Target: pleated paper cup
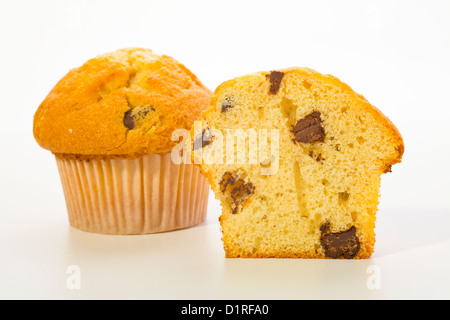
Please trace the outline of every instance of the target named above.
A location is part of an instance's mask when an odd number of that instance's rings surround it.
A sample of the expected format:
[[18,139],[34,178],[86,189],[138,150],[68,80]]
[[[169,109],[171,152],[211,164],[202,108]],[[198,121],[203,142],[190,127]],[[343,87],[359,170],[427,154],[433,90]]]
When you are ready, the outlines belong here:
[[89,232],[107,234],[120,234],[124,235],[157,233],[192,227],[201,223],[205,220],[208,200],[209,186],[206,180],[202,175],[199,168],[191,164],[174,164],[171,160],[171,153],[163,155],[154,154],[135,159],[83,160],[56,157],[65,196],[70,224],[77,229]]

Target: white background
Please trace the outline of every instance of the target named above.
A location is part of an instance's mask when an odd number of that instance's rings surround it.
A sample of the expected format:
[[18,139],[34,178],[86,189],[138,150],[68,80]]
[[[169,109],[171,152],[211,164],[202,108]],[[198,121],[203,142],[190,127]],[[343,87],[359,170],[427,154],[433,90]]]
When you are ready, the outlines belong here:
[[[450,1],[199,1],[56,1],[0,1],[0,98],[0,298],[37,298],[76,299],[81,298],[210,299],[393,298],[450,298],[450,168],[450,101]],[[403,163],[393,167],[393,173],[383,176],[377,227],[377,242],[374,257],[365,261],[268,260],[224,260],[218,221],[220,206],[211,193],[207,223],[192,229],[139,237],[116,237],[87,234],[68,227],[64,198],[54,158],[35,143],[32,132],[33,115],[42,100],[61,77],[93,56],[123,47],[147,47],[160,54],[171,55],[189,68],[212,90],[223,81],[251,72],[294,66],[310,67],[320,72],[333,74],[362,94],[393,121],[402,133],[406,147]],[[66,285],[69,265],[80,266],[82,285],[81,290],[70,290]],[[370,286],[372,272],[376,268],[379,284],[375,289]]]

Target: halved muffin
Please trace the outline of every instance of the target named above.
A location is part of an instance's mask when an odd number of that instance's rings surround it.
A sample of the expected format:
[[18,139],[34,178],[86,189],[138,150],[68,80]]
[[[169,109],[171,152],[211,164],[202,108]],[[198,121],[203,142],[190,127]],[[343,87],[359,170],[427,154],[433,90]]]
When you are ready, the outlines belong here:
[[304,68],[292,68],[275,71],[255,73],[224,82],[215,91],[210,108],[203,113],[200,124],[191,130],[195,162],[200,165],[223,209],[220,220],[226,257],[237,257],[368,258],[374,250],[375,236],[374,229],[379,196],[380,178],[383,173],[390,172],[393,165],[401,161],[404,149],[402,137],[391,121],[365,99],[335,77]]

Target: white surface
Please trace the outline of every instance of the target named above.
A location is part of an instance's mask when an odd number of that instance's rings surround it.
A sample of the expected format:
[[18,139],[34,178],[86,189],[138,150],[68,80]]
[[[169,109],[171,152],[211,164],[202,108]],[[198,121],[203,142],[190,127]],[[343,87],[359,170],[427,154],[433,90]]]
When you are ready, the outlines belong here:
[[[450,298],[450,234],[448,230],[450,210],[450,104],[448,97],[450,82],[450,5],[447,1],[153,1],[4,1],[0,6],[1,60],[0,175],[0,298],[244,298],[248,299],[351,298]],[[39,104],[54,85],[69,69],[100,53],[130,46],[148,47],[159,53],[172,55],[194,71],[205,84],[213,89],[224,80],[250,72],[299,65],[335,75],[366,97],[394,122],[404,137],[406,148],[403,163],[393,167],[393,173],[383,176],[375,253],[371,259],[362,261],[269,260],[224,260],[218,223],[219,205],[211,197],[207,223],[196,228],[170,233],[137,237],[116,237],[87,234],[68,227],[64,200],[55,162],[50,153],[38,147],[32,136],[33,115]],[[81,290],[68,290],[66,283],[69,265],[79,265],[81,272]],[[380,288],[371,290],[367,285],[369,270],[379,270]]]
[[[143,236],[110,236],[91,234],[70,228],[62,217],[28,219],[24,222],[17,220],[1,230],[1,246],[2,262],[0,266],[0,298],[55,299],[449,299],[450,237],[448,233],[449,216],[446,212],[394,211],[385,210],[380,213],[376,251],[371,259],[358,261],[344,260],[254,259],[225,259],[220,238],[219,225],[215,219],[209,219],[205,224],[181,231]],[[67,273],[69,267],[74,265],[80,268],[80,289],[70,290],[66,284],[72,275]],[[375,275],[379,285],[373,288],[371,280]],[[375,267],[377,274],[372,273]]]

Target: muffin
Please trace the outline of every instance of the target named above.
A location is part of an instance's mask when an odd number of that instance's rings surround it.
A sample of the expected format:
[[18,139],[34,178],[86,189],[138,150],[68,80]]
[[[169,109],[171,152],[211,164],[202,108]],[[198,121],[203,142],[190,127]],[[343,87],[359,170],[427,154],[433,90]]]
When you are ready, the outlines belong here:
[[333,76],[321,74],[306,68],[292,68],[276,71],[255,73],[224,82],[215,91],[209,108],[191,130],[194,163],[200,166],[222,206],[220,220],[226,257],[259,257],[358,259],[370,257],[374,250],[376,213],[379,200],[380,176],[390,171],[393,165],[401,161],[404,150],[403,138],[391,121],[359,94]]
[[72,70],[58,82],[39,107],[34,118],[34,136],[40,146],[51,151],[55,155],[60,174],[66,202],[70,224],[77,229],[95,233],[114,234],[145,234],[187,228],[201,223],[205,220],[209,186],[198,168],[190,164],[178,163],[171,160],[171,149],[180,142],[171,140],[173,130],[179,129],[188,130],[208,104],[212,93],[198,79],[195,75],[179,62],[168,56],[155,54],[150,49],[128,48],[95,57],[80,67]]

